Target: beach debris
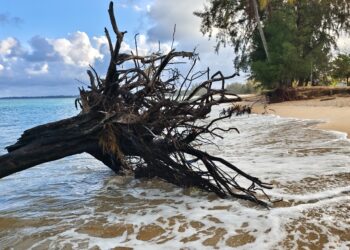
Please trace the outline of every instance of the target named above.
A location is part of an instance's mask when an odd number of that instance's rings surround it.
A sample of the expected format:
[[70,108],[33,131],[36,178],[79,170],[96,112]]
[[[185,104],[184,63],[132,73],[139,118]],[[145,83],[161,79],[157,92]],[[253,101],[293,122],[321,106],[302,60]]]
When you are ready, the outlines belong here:
[[[56,160],[67,156],[86,152],[101,161],[119,175],[132,175],[137,178],[151,178],[156,177],[182,187],[194,187],[217,194],[221,198],[233,197],[251,201],[266,206],[268,198],[262,190],[272,186],[248,174],[224,159],[201,150],[200,146],[213,143],[212,138],[224,138],[222,133],[237,129],[233,127],[226,129],[216,126],[217,122],[235,115],[250,112],[250,107],[235,105],[227,109],[218,117],[208,122],[203,120],[208,118],[213,106],[224,103],[233,103],[241,101],[240,97],[225,90],[225,80],[235,77],[236,73],[226,77],[219,71],[209,77],[209,70],[192,73],[199,56],[195,52],[177,51],[172,48],[167,54],[160,51],[145,56],[139,53],[135,35],[135,49],[129,54],[121,52],[121,47],[126,31],[120,31],[114,15],[113,2],[111,2],[108,11],[116,41],[113,45],[109,31],[105,27],[105,32],[111,56],[106,76],[102,78],[91,65],[87,72],[90,80],[89,89],[79,88],[80,96],[74,104],[82,110],[79,115],[59,121],[41,125],[25,131],[15,144],[7,147],[8,153],[0,157],[0,178],[7,176],[45,162]],[[187,73],[183,75],[173,66],[185,59],[191,64]],[[202,81],[194,88],[189,88],[198,80]],[[220,89],[213,88],[214,83],[220,83]],[[244,179],[245,186],[239,183]]]
[[267,98],[269,103],[275,103],[287,101],[304,100],[323,98],[327,96],[332,99],[328,99],[330,100],[334,99],[337,97],[350,97],[350,87],[345,87],[323,86],[314,86],[310,87],[301,87],[279,88],[265,92]]
[[335,97],[329,97],[327,98],[323,98],[319,100],[321,101],[325,101],[334,100],[337,98]]

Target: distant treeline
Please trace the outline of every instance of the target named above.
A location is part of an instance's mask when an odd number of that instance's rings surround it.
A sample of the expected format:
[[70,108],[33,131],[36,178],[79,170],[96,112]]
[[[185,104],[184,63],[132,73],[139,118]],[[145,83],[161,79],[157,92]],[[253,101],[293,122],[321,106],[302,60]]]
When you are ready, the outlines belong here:
[[[226,89],[227,89],[229,93],[240,94],[250,94],[255,93],[257,92],[257,88],[255,86],[253,82],[249,81],[243,84],[241,83],[233,83],[226,85]],[[198,86],[199,85],[195,84],[190,87],[190,89],[186,92],[186,96],[190,95]],[[205,94],[206,90],[206,89],[203,88],[199,90],[196,95],[201,95]],[[185,93],[184,89],[182,92],[181,90],[181,95],[182,97]]]
[[[238,94],[252,94],[257,92],[257,90],[253,82],[249,81],[245,83],[233,83],[226,85],[226,89],[231,93]],[[194,91],[194,89],[198,87],[199,86],[195,84],[187,91],[186,96],[190,94]],[[203,88],[197,92],[197,95],[202,95],[207,91]],[[181,95],[183,95],[185,92],[186,91],[181,91]]]
[[257,91],[257,90],[252,82],[249,81],[243,84],[239,83],[234,83],[227,85],[226,89],[231,92],[237,94],[249,94],[256,93]]

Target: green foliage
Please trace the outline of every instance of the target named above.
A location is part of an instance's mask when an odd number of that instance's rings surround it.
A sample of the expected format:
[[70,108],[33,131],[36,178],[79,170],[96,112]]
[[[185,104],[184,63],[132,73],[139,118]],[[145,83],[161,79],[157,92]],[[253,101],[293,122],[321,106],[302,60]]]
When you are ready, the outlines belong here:
[[298,56],[297,48],[294,44],[294,39],[296,30],[293,24],[294,15],[287,10],[274,11],[274,15],[265,23],[265,33],[269,44],[270,60],[268,63],[263,50],[261,39],[259,37],[257,31],[253,36],[253,48],[251,53],[249,62],[251,69],[252,77],[263,84],[267,88],[271,89],[283,84],[291,84],[293,78],[296,72],[305,68],[306,67],[299,67],[300,64]]
[[332,76],[339,79],[346,79],[347,85],[349,85],[350,71],[350,53],[349,55],[343,54],[339,54],[332,64]]
[[201,18],[201,32],[204,34],[208,34],[210,38],[214,34],[217,41],[216,51],[220,50],[220,46],[225,46],[228,44],[233,45],[236,56],[235,60],[235,65],[237,69],[245,68],[245,63],[248,58],[247,56],[249,52],[249,47],[246,43],[250,40],[255,29],[254,11],[252,5],[250,4],[250,0],[242,0],[238,1],[228,0],[208,0],[209,5],[205,6],[203,11],[193,13]]
[[[310,78],[312,73],[314,79],[319,79],[326,70],[330,56],[330,48],[324,44],[333,42],[327,40],[326,35],[322,40],[317,43],[323,42],[323,46],[315,45],[309,42],[313,34],[307,32],[308,28],[299,28],[295,25],[298,18],[292,6],[287,5],[275,11],[273,15],[265,22],[265,31],[269,46],[270,54],[270,61],[267,61],[262,46],[261,40],[256,32],[252,38],[253,48],[250,57],[251,76],[262,83],[264,87],[270,89],[278,87],[288,87],[292,86],[293,81],[298,81],[302,83],[306,81]],[[308,48],[304,48],[306,43],[308,43]]]
[[233,83],[226,86],[226,88],[230,93],[241,94],[250,94],[255,93],[257,92],[256,88],[252,82],[250,81],[248,81],[248,82],[244,84],[238,83]]
[[323,0],[300,0],[288,1],[278,0],[260,1],[260,19],[264,28],[270,60],[268,61],[262,45],[261,37],[258,31],[256,20],[252,6],[253,0],[208,0],[209,5],[205,7],[204,11],[194,13],[202,19],[201,31],[206,34],[212,35],[214,30],[219,30],[216,34],[218,44],[217,48],[228,43],[234,47],[236,52],[235,65],[237,69],[251,70],[251,77],[257,80],[266,88],[284,87],[291,86],[294,81],[302,85],[311,80],[324,80],[329,71],[330,53],[332,49],[336,47],[336,41],[340,32],[350,33],[350,2],[346,0],[329,1]]

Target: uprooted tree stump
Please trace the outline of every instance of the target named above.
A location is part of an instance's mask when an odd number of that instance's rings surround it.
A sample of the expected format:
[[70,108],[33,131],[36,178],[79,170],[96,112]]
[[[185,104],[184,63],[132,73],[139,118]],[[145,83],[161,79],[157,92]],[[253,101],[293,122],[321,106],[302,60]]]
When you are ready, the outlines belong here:
[[[15,144],[7,147],[8,153],[0,157],[0,178],[42,163],[85,152],[101,161],[118,174],[132,173],[136,177],[157,177],[182,187],[192,186],[215,193],[222,198],[230,196],[252,201],[263,205],[267,204],[256,196],[256,191],[272,187],[249,175],[225,160],[198,149],[198,145],[203,143],[202,137],[206,135],[220,137],[217,132],[227,132],[236,128],[225,129],[214,127],[217,121],[250,111],[249,107],[234,105],[227,109],[209,123],[199,122],[207,117],[214,105],[241,101],[237,95],[227,93],[225,89],[225,80],[232,78],[237,74],[225,77],[219,72],[208,78],[209,70],[203,72],[191,73],[198,58],[194,52],[177,52],[173,49],[165,54],[158,52],[145,57],[138,54],[137,45],[134,53],[127,54],[119,52],[125,32],[120,32],[115,19],[112,1],[108,10],[116,41],[114,45],[107,29],[105,31],[109,46],[111,57],[106,76],[103,80],[92,67],[87,72],[90,79],[89,89],[80,88],[80,97],[76,101],[76,106],[80,106],[82,113],[71,118],[35,127],[24,132]],[[171,66],[181,58],[188,59],[191,63],[190,71],[184,76]],[[238,183],[237,175],[251,181],[250,187],[246,188]],[[188,94],[191,83],[203,77],[207,78]],[[211,86],[218,81],[221,85],[221,89],[215,89]],[[205,93],[197,96],[204,89]]]

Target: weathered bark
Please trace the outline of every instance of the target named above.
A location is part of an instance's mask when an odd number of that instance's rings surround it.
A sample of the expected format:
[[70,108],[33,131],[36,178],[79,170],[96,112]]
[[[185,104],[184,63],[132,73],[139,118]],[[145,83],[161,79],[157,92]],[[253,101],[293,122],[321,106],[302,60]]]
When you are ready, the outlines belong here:
[[[198,85],[189,95],[185,95],[194,81],[209,74],[209,70],[202,72],[191,73],[197,61],[197,55],[192,52],[177,52],[173,50],[165,54],[159,52],[146,56],[141,56],[136,53],[123,54],[119,51],[125,32],[120,32],[116,23],[111,1],[109,11],[112,26],[117,38],[114,47],[107,29],[105,30],[111,54],[111,58],[105,79],[101,79],[92,67],[88,72],[90,83],[89,90],[80,89],[80,97],[75,103],[81,107],[81,114],[68,119],[39,126],[25,131],[16,144],[7,147],[9,153],[0,157],[0,178],[4,177],[42,163],[85,152],[90,154],[119,174],[132,173],[137,177],[158,177],[182,187],[194,186],[212,192],[223,198],[229,196],[248,200],[267,205],[256,197],[256,191],[262,191],[262,188],[271,188],[269,184],[264,183],[239,169],[229,162],[197,149],[198,145],[212,142],[207,138],[224,137],[217,133],[225,133],[236,128],[223,129],[215,126],[216,122],[237,115],[250,112],[250,108],[236,105],[223,110],[222,114],[209,122],[203,122],[209,115],[213,106],[223,103],[232,103],[242,100],[236,95],[227,93],[225,89],[225,81],[237,75],[225,76],[219,71]],[[192,64],[188,73],[183,76],[175,69],[170,67],[175,59],[183,61],[183,58],[190,59]],[[252,182],[249,188],[242,187],[236,179],[238,175]],[[221,89],[213,89],[214,82],[220,83]],[[237,173],[231,177],[229,171]],[[135,67],[130,67],[132,62]],[[204,90],[205,94],[199,94]]]
[[268,48],[266,39],[261,22],[258,9],[258,5],[257,0],[251,0],[252,6],[253,4],[254,12],[254,13],[258,29],[259,33],[263,46],[266,56],[268,62],[270,62],[270,58]]
[[9,175],[43,163],[59,159],[68,156],[85,152],[89,152],[101,160],[105,162],[108,166],[113,167],[108,161],[107,162],[95,146],[98,145],[98,139],[97,128],[91,127],[100,119],[101,114],[88,113],[63,120],[35,127],[24,132],[23,134],[15,144],[7,147],[9,153],[0,157],[0,178],[2,178]]

